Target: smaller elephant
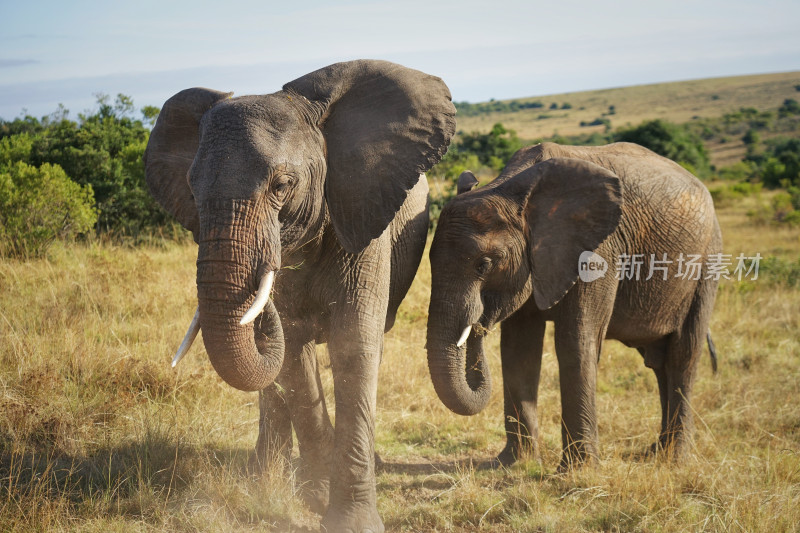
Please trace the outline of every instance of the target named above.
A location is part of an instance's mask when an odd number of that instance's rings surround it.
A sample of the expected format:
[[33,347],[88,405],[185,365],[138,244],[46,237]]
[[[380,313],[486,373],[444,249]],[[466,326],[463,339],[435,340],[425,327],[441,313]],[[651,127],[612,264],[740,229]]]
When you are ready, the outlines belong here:
[[472,190],[477,180],[467,172],[459,180],[459,193],[442,211],[430,253],[432,281],[427,337],[428,363],[435,390],[445,405],[458,414],[469,415],[482,411],[488,401],[491,382],[482,343],[484,332],[501,322],[501,352],[507,444],[498,457],[499,464],[510,465],[525,451],[536,453],[538,432],[537,399],[545,323],[552,320],[559,371],[562,408],[562,470],[597,455],[597,423],[595,403],[597,366],[604,338],[615,339],[638,349],[657,378],[662,409],[661,432],[652,450],[667,449],[675,458],[686,448],[692,425],[691,394],[697,363],[707,337],[715,364],[715,356],[708,329],[719,278],[707,269],[722,250],[721,233],[709,193],[697,178],[675,163],[635,144],[618,143],[600,147],[576,147],[545,143],[517,151],[499,177],[486,186]]

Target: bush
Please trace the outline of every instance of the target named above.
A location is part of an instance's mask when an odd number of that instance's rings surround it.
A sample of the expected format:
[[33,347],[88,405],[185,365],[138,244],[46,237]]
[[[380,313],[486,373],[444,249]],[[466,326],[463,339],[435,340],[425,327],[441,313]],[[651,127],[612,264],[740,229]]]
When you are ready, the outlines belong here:
[[778,138],[769,140],[767,150],[763,154],[748,156],[748,160],[758,165],[758,172],[762,180],[767,187],[783,187],[795,185],[800,185],[800,139],[794,138]]
[[729,186],[725,186],[711,189],[709,191],[716,207],[721,207],[732,204],[736,200],[749,196],[759,196],[762,188],[762,184],[758,183],[740,182],[742,183],[735,183]]
[[42,255],[55,239],[70,239],[91,229],[97,219],[92,188],[88,185],[82,186],[70,180],[60,166],[46,163],[38,167],[20,161],[0,168],[0,254],[15,257],[34,257]]
[[697,134],[690,132],[687,128],[662,120],[658,119],[651,121],[647,121],[636,127],[619,131],[614,134],[615,141],[631,142],[641,145],[688,168],[692,168],[701,177],[705,177],[710,169],[709,158],[703,143]]
[[718,174],[719,178],[726,181],[744,181],[748,180],[756,175],[757,169],[756,164],[751,161],[740,161],[732,165],[719,169]]
[[480,134],[476,132],[463,135],[461,143],[456,146],[456,153],[463,153],[469,152],[476,155],[481,164],[500,172],[512,155],[522,147],[522,142],[517,136],[515,131],[504,127],[501,123],[496,123],[488,134]]
[[490,102],[473,104],[468,102],[454,102],[457,112],[461,116],[474,116],[491,113],[515,112],[526,109],[534,109],[543,108],[544,104],[539,101],[525,102],[517,100],[505,101],[500,101],[492,99]]
[[758,208],[747,213],[748,217],[756,224],[778,224],[786,226],[800,226],[800,188],[796,187],[791,187],[785,192],[779,192],[773,196],[769,205],[761,203]]
[[751,127],[745,134],[741,140],[747,145],[754,145],[760,142],[760,136],[757,130]]
[[784,259],[774,256],[769,256],[760,261],[759,270],[759,276],[763,275],[764,279],[774,283],[791,287],[800,287],[800,257],[796,260]]
[[800,104],[797,100],[791,99],[786,99],[783,104],[778,110],[779,116],[783,117],[792,115],[796,115],[800,114]]
[[581,121],[580,124],[581,127],[586,127],[602,125],[606,127],[606,131],[609,131],[611,127],[611,123],[609,119],[603,118],[597,118],[590,122],[586,121]]

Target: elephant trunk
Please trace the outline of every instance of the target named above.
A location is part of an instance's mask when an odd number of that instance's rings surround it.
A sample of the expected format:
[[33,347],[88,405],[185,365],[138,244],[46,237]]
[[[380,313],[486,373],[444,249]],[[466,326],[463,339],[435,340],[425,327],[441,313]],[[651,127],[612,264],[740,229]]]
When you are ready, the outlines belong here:
[[284,353],[284,341],[280,319],[272,300],[268,301],[261,315],[252,323],[242,325],[241,320],[253,302],[259,276],[268,264],[267,271],[275,269],[260,251],[273,249],[257,229],[258,224],[248,223],[255,210],[248,202],[229,202],[220,205],[208,206],[201,210],[197,275],[198,303],[200,324],[207,353],[214,368],[223,380],[235,388],[246,391],[260,390],[272,383],[281,369]]
[[428,365],[434,387],[439,398],[449,409],[458,414],[467,416],[477,414],[485,408],[489,400],[491,392],[491,378],[489,368],[483,350],[483,338],[473,327],[466,340],[466,347],[461,341],[466,329],[457,325],[454,315],[432,301],[428,324],[427,341]]

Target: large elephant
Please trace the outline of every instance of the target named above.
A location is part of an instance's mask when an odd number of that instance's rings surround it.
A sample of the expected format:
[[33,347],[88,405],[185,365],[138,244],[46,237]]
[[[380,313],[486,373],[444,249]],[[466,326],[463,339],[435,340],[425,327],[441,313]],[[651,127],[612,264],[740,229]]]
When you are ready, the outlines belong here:
[[[392,326],[397,308],[410,286],[424,250],[428,224],[427,183],[423,173],[442,157],[455,130],[455,110],[447,87],[441,79],[388,62],[363,60],[333,64],[294,80],[274,94],[231,98],[231,94],[199,88],[179,92],[164,104],[144,155],[148,185],[154,197],[190,231],[199,245],[197,264],[198,311],[177,359],[200,328],[212,366],[224,381],[243,391],[261,391],[258,455],[275,446],[291,454],[293,427],[296,432],[304,474],[310,481],[307,497],[329,531],[384,531],[376,509],[374,469],[374,424],[378,369],[383,347],[383,333]],[[334,430],[327,413],[317,366],[315,344],[327,343],[333,371],[336,418]]]
[[432,284],[427,336],[429,370],[438,396],[452,411],[467,416],[483,410],[490,395],[490,379],[482,342],[483,334],[501,321],[501,350],[507,443],[497,460],[502,464],[512,464],[524,450],[537,452],[537,399],[545,322],[553,321],[562,406],[562,470],[597,454],[597,424],[595,404],[597,365],[604,338],[616,339],[639,350],[657,378],[662,411],[660,436],[654,447],[679,455],[689,438],[692,420],[690,397],[697,364],[707,333],[719,278],[708,270],[723,247],[711,197],[699,180],[675,163],[635,144],[620,143],[599,147],[576,147],[545,143],[517,151],[499,177],[485,187],[472,190],[475,180],[465,173],[459,181],[459,194],[443,208],[430,253]]

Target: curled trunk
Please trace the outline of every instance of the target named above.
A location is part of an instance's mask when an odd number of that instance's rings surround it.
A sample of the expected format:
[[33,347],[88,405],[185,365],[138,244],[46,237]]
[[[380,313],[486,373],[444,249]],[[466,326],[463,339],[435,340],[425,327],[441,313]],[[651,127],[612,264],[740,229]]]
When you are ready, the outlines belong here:
[[489,400],[491,392],[491,379],[488,365],[483,350],[483,339],[473,330],[467,340],[466,346],[458,347],[457,342],[461,330],[454,328],[451,335],[440,335],[429,323],[427,348],[429,369],[434,387],[440,400],[455,413],[466,416],[477,414],[485,408]]
[[282,365],[284,353],[284,342],[280,319],[272,300],[268,301],[263,313],[253,323],[241,325],[240,320],[253,302],[260,272],[258,267],[265,262],[256,251],[268,249],[266,238],[259,238],[259,232],[252,230],[253,225],[247,223],[253,210],[247,205],[233,205],[229,203],[214,209],[207,208],[201,212],[201,226],[197,267],[197,281],[200,322],[204,343],[212,365],[223,380],[235,388],[246,391],[261,390],[274,381]]

